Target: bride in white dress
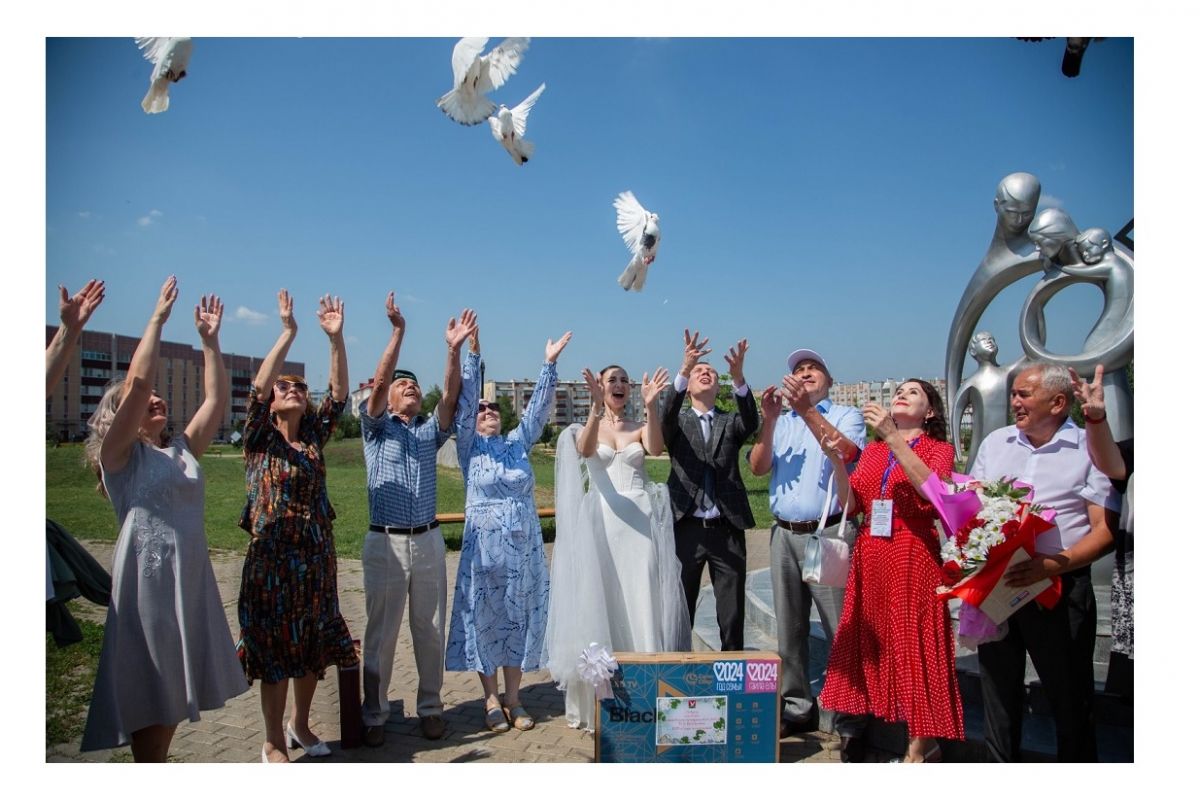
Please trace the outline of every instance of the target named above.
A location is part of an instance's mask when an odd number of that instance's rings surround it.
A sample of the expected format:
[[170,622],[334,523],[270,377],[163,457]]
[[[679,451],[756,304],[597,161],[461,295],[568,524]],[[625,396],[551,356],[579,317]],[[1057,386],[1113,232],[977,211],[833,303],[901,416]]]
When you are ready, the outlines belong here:
[[556,455],[556,535],[551,568],[551,592],[544,661],[565,697],[568,725],[594,730],[594,688],[580,679],[576,669],[581,652],[593,641],[612,651],[661,652],[690,650],[691,629],[673,539],[673,519],[666,485],[648,482],[644,467],[645,456],[662,454],[664,443],[655,401],[668,382],[667,370],[659,368],[651,379],[643,376],[641,392],[646,412],[645,425],[625,419],[624,410],[632,386],[624,369],[611,365],[596,375],[584,368],[583,376],[592,394],[592,407],[586,425],[572,425],[559,436]]

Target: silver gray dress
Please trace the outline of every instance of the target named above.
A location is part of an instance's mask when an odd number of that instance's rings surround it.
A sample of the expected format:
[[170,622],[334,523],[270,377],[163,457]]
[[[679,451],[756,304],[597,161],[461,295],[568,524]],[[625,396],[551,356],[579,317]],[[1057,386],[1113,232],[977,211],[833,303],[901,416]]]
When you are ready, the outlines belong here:
[[185,720],[198,721],[200,711],[222,707],[226,700],[249,689],[236,653],[208,554],[204,525],[204,481],[199,465],[180,435],[162,448],[136,443],[124,469],[101,475],[121,527],[114,554],[112,597],[107,615],[101,657],[80,751],[112,748],[129,744],[131,732],[153,725],[174,725]]

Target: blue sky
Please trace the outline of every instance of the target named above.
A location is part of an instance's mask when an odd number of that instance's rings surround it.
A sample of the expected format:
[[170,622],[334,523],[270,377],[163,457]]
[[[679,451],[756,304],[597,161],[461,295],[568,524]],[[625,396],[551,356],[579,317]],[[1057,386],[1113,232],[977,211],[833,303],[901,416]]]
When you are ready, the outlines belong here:
[[[1079,79],[1060,75],[1063,39],[1028,44],[1011,38],[853,39],[535,38],[517,74],[492,97],[513,106],[544,81],[548,87],[530,117],[528,135],[538,147],[531,163],[518,169],[483,126],[453,124],[433,103],[451,84],[450,55],[455,39],[197,38],[188,77],[171,88],[171,109],[151,117],[139,109],[151,69],[130,37],[46,40],[46,320],[57,321],[53,287],[101,276],[110,288],[90,327],[138,335],[164,276],[178,274],[182,296],[165,338],[194,343],[189,307],[202,292],[218,292],[226,302],[225,350],[262,356],[278,334],[274,292],[284,286],[295,294],[300,333],[292,351],[316,384],[327,380],[328,347],[315,322],[316,298],[328,291],[346,300],[351,380],[369,378],[388,335],[383,298],[394,288],[409,325],[401,360],[430,385],[442,382],[445,320],[465,306],[477,309],[490,377],[535,377],[545,339],[570,328],[576,335],[561,361],[562,378],[618,361],[635,374],[679,365],[683,327],[698,328],[722,351],[742,336],[750,340],[746,376],[757,390],[779,379],[790,350],[805,345],[825,354],[837,380],[941,375],[949,320],[992,235],[994,186],[1007,172],[1028,171],[1041,177],[1044,203],[1063,205],[1080,225],[1117,230],[1133,216],[1133,41],[1111,37],[1088,49]],[[626,188],[662,217],[663,241],[643,294],[625,293],[615,280],[627,260],[610,202]],[[1076,285],[1049,304],[1050,347],[1065,353],[1078,347],[1102,306],[1098,289]],[[982,321],[998,338],[1002,362],[1017,357],[1016,315],[1034,277],[1004,293]]]

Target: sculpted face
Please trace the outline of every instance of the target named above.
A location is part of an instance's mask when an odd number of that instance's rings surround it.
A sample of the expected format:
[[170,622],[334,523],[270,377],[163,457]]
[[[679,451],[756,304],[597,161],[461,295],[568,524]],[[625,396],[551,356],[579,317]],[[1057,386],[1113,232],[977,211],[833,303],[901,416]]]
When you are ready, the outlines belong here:
[[997,188],[994,205],[1000,225],[1009,237],[1023,233],[1032,221],[1040,195],[1040,183],[1034,175],[1027,173],[1014,173],[1005,177]]
[[981,332],[972,338],[970,345],[970,352],[974,356],[994,361],[998,353],[998,346],[993,336],[987,332]]
[[1111,240],[1105,230],[1098,228],[1090,228],[1079,235],[1076,240],[1082,261],[1089,265],[1098,263],[1111,248]]

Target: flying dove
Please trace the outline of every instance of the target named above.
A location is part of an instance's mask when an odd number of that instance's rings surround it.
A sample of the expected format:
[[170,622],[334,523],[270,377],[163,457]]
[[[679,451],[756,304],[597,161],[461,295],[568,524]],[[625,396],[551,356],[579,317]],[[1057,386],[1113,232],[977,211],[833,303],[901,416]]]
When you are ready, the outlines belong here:
[[136,41],[145,58],[153,63],[149,90],[140,104],[147,114],[159,113],[167,110],[169,103],[168,89],[171,83],[177,82],[186,76],[186,69],[192,53],[192,41],[190,37],[137,37]]
[[618,195],[613,204],[617,212],[617,227],[633,257],[618,279],[618,283],[626,290],[641,291],[644,285],[649,266],[655,259],[659,242],[661,237],[657,214],[646,211],[630,191],[624,191]]
[[530,41],[527,37],[507,38],[485,56],[480,56],[488,37],[464,37],[455,45],[452,56],[452,67],[455,87],[438,99],[437,104],[452,120],[464,125],[473,125],[483,122],[497,108],[486,94],[500,86],[514,74]]
[[544,90],[544,83],[512,110],[501,104],[497,113],[487,119],[494,137],[510,155],[518,166],[527,162],[534,152],[534,143],[524,138],[528,114]]

